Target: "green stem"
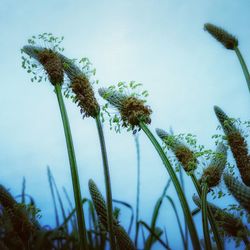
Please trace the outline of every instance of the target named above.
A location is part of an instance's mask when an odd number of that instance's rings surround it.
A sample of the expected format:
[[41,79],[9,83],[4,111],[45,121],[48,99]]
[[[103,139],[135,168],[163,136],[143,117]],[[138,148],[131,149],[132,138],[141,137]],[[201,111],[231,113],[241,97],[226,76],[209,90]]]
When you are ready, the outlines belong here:
[[195,250],[201,249],[198,236],[189,207],[186,199],[180,184],[174,170],[171,165],[162,148],[149,129],[145,123],[141,122],[140,121],[140,126],[152,143],[162,160],[171,178],[174,185],[181,204],[184,215],[187,222],[192,242],[193,246]]
[[78,231],[80,243],[80,249],[83,250],[87,250],[88,248],[87,237],[86,232],[87,232],[86,228],[85,221],[82,204],[81,203],[81,199],[82,199],[81,195],[79,179],[76,160],[75,155],[74,149],[71,132],[68,118],[65,106],[62,95],[61,87],[58,83],[55,86],[55,92],[57,96],[59,106],[64,130],[67,147],[68,154],[70,166],[72,182],[73,186],[74,196],[76,207],[77,218],[78,226]]
[[205,183],[202,190],[201,200],[202,218],[202,222],[203,230],[205,245],[205,249],[208,250],[212,249],[210,238],[208,222],[207,217],[208,217],[207,214],[208,211],[207,206],[207,201],[206,201],[208,190],[208,185]]
[[[184,171],[182,167],[181,166],[179,170],[180,180],[181,186],[183,190],[185,196],[185,186],[183,176],[183,171]],[[185,222],[185,246],[186,250],[188,246],[188,229],[186,221]]]
[[139,229],[139,210],[140,192],[140,151],[138,135],[135,135],[136,154],[137,156],[137,184],[136,201],[136,216],[135,221],[136,225],[135,240],[135,247],[137,248],[138,235]]
[[[214,237],[218,250],[222,250],[224,249],[223,244],[220,237],[218,230],[218,228],[213,215],[210,208],[208,206],[208,217],[209,221]],[[201,199],[202,193],[201,188],[199,183],[197,179],[194,174],[195,173],[191,173],[190,175],[193,182],[196,188],[198,194]]]
[[234,50],[240,62],[244,75],[245,76],[249,91],[250,93],[250,76],[247,66],[241,53],[238,47],[235,47]]
[[174,211],[177,221],[177,222],[180,232],[183,244],[185,250],[189,249],[188,248],[187,242],[186,242],[183,230],[182,231],[181,221],[179,217],[178,212],[175,205],[173,200],[170,196],[166,195],[166,197],[169,201]]
[[116,249],[116,245],[114,233],[113,228],[113,214],[112,199],[111,184],[109,170],[107,154],[106,149],[104,136],[102,126],[99,115],[97,115],[96,120],[95,118],[99,137],[102,155],[104,172],[105,181],[106,191],[107,209],[108,213],[107,218],[108,216],[108,228],[110,236],[110,245],[112,250],[114,250]]

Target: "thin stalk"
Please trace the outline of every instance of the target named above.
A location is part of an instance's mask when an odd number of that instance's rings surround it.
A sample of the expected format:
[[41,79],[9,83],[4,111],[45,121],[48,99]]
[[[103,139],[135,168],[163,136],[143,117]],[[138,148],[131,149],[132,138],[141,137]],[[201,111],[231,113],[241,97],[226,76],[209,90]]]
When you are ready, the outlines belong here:
[[76,206],[77,219],[78,225],[78,231],[80,243],[80,249],[82,250],[86,250],[88,249],[86,229],[84,214],[83,209],[81,202],[81,196],[80,185],[77,166],[75,154],[72,137],[68,118],[65,106],[62,95],[61,87],[58,83],[55,86],[55,92],[57,96],[59,106],[63,125],[65,136],[66,141],[69,160],[70,165],[71,175],[74,193],[74,197]]
[[238,47],[235,47],[234,50],[240,62],[244,75],[245,76],[249,91],[250,93],[250,76],[247,66],[241,53]]
[[138,135],[135,135],[136,154],[137,156],[137,184],[136,201],[136,216],[135,221],[136,225],[135,240],[135,247],[137,248],[138,235],[139,231],[139,222],[138,224],[139,218],[139,211],[140,193],[140,151],[139,140]]
[[[222,241],[219,234],[218,228],[212,213],[210,208],[208,206],[208,217],[209,221],[214,237],[218,250],[222,250],[224,249]],[[194,174],[195,173],[191,173],[190,175],[193,182],[196,188],[198,194],[200,198],[202,194],[200,185],[197,179]]]
[[152,143],[162,160],[171,178],[174,185],[181,204],[184,215],[187,222],[192,242],[193,246],[195,250],[201,249],[199,240],[195,226],[193,220],[187,201],[180,184],[174,170],[171,165],[162,148],[145,123],[141,122],[140,121],[140,126]]
[[[151,230],[155,232],[157,219],[158,218],[161,206],[162,206],[163,200],[170,185],[171,181],[171,179],[170,178],[167,182],[166,186],[165,186],[163,191],[161,195],[157,201],[155,205],[151,221]],[[145,249],[146,250],[150,250],[152,246],[153,240],[153,238],[151,234],[147,243],[148,244],[144,247]]]
[[143,221],[139,221],[139,224],[143,225],[150,233],[165,249],[170,250],[171,250],[167,244],[162,240],[161,239],[152,229],[147,223]]
[[203,230],[205,245],[205,249],[208,250],[212,249],[210,238],[208,222],[207,217],[208,217],[207,215],[208,211],[207,206],[207,201],[206,201],[208,190],[208,185],[205,183],[202,190],[201,202],[202,216],[202,222]]
[[[183,190],[185,196],[185,187],[183,175],[183,171],[184,171],[182,167],[181,166],[179,170],[180,180],[181,186]],[[184,220],[185,225],[184,229],[185,227],[185,245],[188,249],[188,229],[186,221]]]
[[99,115],[95,118],[97,127],[100,143],[102,156],[103,162],[104,174],[106,191],[107,209],[108,215],[107,213],[108,221],[108,227],[110,238],[110,245],[112,250],[114,250],[116,249],[116,245],[114,233],[113,228],[113,215],[112,198],[111,185],[109,169],[108,162],[107,154],[106,149],[104,136],[102,126],[100,119],[100,117]]
[[173,200],[170,196],[166,195],[166,197],[169,201],[174,211],[177,221],[178,226],[180,231],[181,236],[184,248],[186,250],[188,249],[187,242],[186,242],[184,234],[182,229],[181,222],[179,217],[178,212]]

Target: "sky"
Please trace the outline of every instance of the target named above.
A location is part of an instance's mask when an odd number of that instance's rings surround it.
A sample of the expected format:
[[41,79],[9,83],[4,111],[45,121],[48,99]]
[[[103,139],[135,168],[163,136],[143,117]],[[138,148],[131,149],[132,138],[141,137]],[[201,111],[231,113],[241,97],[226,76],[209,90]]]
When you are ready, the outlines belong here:
[[[93,1],[79,0],[73,1],[65,0],[23,1],[3,0],[0,2],[1,58],[0,139],[0,162],[1,170],[0,183],[6,186],[16,195],[21,192],[22,178],[26,178],[27,192],[33,196],[42,212],[42,222],[52,224],[53,210],[45,168],[49,165],[60,188],[64,186],[72,196],[70,172],[60,114],[53,88],[48,82],[30,83],[30,77],[21,66],[21,55],[20,50],[31,36],[46,32],[50,32],[57,36],[64,36],[65,55],[71,58],[88,57],[97,71],[100,86],[107,86],[122,81],[139,81],[149,93],[148,103],[153,111],[151,129],[160,128],[168,130],[171,126],[175,133],[191,133],[197,135],[199,142],[212,149],[216,148],[211,138],[218,124],[212,106],[217,105],[227,112],[229,116],[248,120],[250,102],[247,86],[238,61],[234,53],[225,49],[203,30],[204,23],[210,22],[224,28],[238,37],[240,49],[248,65],[250,65],[250,32],[249,28],[250,18],[250,2],[246,0],[237,1],[229,0],[189,0],[127,0]],[[70,121],[76,153],[83,196],[89,197],[87,182],[91,177],[104,193],[104,182],[99,143],[94,119],[82,119],[78,108],[68,100],[65,100]],[[125,131],[120,134],[110,131],[107,122],[104,127],[110,167],[113,197],[135,205],[136,179],[136,155],[133,135]],[[140,132],[141,160],[141,218],[146,221],[150,221],[154,205],[168,179],[168,175],[159,158],[144,134]],[[176,226],[173,230],[168,230],[169,238],[173,239],[171,245],[173,249],[179,249],[181,243],[178,239],[178,229],[170,205],[166,202],[159,219],[159,225]],[[191,200],[194,189],[189,179],[185,178],[187,194],[189,198],[191,208],[195,207]],[[124,208],[120,220],[126,225],[128,213]],[[171,185],[169,192],[179,206],[174,189]]]

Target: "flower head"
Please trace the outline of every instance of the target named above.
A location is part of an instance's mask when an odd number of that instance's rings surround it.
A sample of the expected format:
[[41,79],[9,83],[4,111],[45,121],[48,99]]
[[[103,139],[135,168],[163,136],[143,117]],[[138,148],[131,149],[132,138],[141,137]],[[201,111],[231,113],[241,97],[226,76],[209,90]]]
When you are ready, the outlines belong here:
[[242,207],[245,208],[250,214],[250,187],[248,187],[242,183],[237,179],[233,176],[228,174],[224,174],[224,181],[227,187],[232,194]]
[[207,31],[218,41],[227,49],[232,50],[236,47],[238,46],[238,39],[234,36],[229,33],[223,29],[212,24],[208,23],[207,22],[204,26],[204,30]]
[[222,143],[219,143],[217,147],[216,152],[209,165],[203,172],[201,179],[202,184],[203,183],[206,183],[210,189],[211,188],[214,187],[218,185],[221,179],[221,177],[225,167],[227,159],[227,150],[226,146]]
[[[220,232],[229,237],[235,237],[240,238],[247,241],[248,230],[242,222],[241,219],[226,211],[208,202],[208,206],[211,211],[218,226],[221,230],[222,231]],[[201,208],[201,201],[199,197],[195,195],[194,194],[193,199],[194,203],[200,208]]]
[[[104,98],[105,100],[119,111],[119,118],[115,114],[114,120],[112,117],[111,119],[116,122],[120,125],[127,128],[136,131],[135,128],[139,126],[141,121],[147,124],[151,124],[151,120],[150,116],[152,112],[149,106],[145,105],[146,100],[140,99],[147,96],[147,92],[145,91],[140,94],[129,94],[125,92],[129,87],[134,90],[136,85],[135,81],[130,83],[129,85],[122,83],[118,84],[118,91],[114,85],[108,88],[100,88],[99,91],[100,96]],[[141,84],[137,85],[138,86]]]
[[161,129],[156,129],[156,132],[157,134],[162,140],[166,145],[166,146],[172,150],[176,157],[183,167],[186,172],[189,172],[195,170],[197,166],[197,159],[193,151],[190,149],[175,136],[167,133],[167,132]]
[[[63,67],[62,62],[59,56],[59,51],[64,50],[58,46],[64,38],[59,38],[55,37],[51,34],[45,33],[38,36],[38,39],[34,36],[28,40],[29,45],[24,46],[21,51],[29,57],[22,56],[22,64],[23,68],[27,69],[27,72],[32,74],[34,76],[30,79],[33,81],[37,79],[39,83],[44,77],[44,76],[40,74],[39,69],[40,65],[42,66],[50,81],[53,85],[59,84],[62,85],[64,76],[63,71]],[[43,46],[37,45],[38,41],[42,41],[44,43]]]
[[95,97],[93,89],[91,79],[90,81],[91,76],[95,74],[95,69],[92,70],[90,67],[90,63],[88,59],[84,58],[79,61],[79,64],[83,64],[83,66],[78,66],[76,60],[72,60],[60,54],[60,58],[63,64],[63,68],[69,80],[69,83],[65,92],[66,96],[70,95],[71,91],[73,92],[73,98],[80,108],[82,114],[87,117],[91,117],[95,118],[99,114],[100,108],[98,103]]
[[219,107],[215,106],[214,110],[219,121],[220,122],[226,136],[227,141],[230,147],[234,157],[241,176],[244,183],[248,186],[250,186],[250,157],[248,153],[247,143],[240,130],[235,126],[233,122]]

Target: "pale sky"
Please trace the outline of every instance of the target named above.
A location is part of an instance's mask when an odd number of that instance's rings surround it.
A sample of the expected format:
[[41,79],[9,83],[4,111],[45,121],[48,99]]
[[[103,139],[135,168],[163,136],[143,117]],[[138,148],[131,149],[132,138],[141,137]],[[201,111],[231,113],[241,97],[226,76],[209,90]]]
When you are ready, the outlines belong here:
[[[68,159],[62,125],[56,98],[51,85],[47,82],[31,83],[29,75],[22,69],[20,49],[31,36],[50,31],[57,36],[64,36],[65,55],[71,58],[88,57],[97,70],[97,77],[100,81],[100,86],[108,86],[117,82],[134,80],[142,83],[149,93],[148,103],[153,111],[151,129],[162,128],[168,130],[171,125],[176,133],[192,133],[197,135],[201,144],[215,149],[210,136],[215,133],[218,123],[213,112],[213,106],[218,105],[231,116],[245,120],[249,119],[250,98],[244,76],[234,52],[226,50],[207,33],[203,29],[204,23],[209,22],[221,26],[239,38],[239,46],[246,61],[250,68],[250,0],[212,0],[208,1],[202,0],[152,0],[74,1],[64,0],[24,1],[2,0],[0,4],[1,62],[0,135],[0,164],[2,169],[0,179],[0,183],[11,189],[13,194],[19,194],[21,190],[22,177],[25,176],[27,181],[27,192],[35,198],[38,206],[42,209],[43,223],[51,223],[53,216],[53,208],[46,173],[46,165],[50,166],[59,187],[65,186],[72,196],[72,191]],[[89,178],[93,178],[104,193],[104,181],[98,137],[93,119],[82,119],[78,108],[65,99],[73,135],[83,196],[89,197],[87,183]],[[135,205],[136,177],[136,158],[133,137],[125,131],[117,135],[105,124],[106,143],[108,148],[112,185],[113,197]],[[141,194],[141,219],[150,222],[153,207],[168,178],[167,173],[158,156],[145,136],[141,132],[140,137],[142,159]],[[182,248],[179,232],[169,204],[165,201],[158,224],[167,226],[171,247],[176,250]],[[194,189],[191,182],[186,180],[186,190],[191,208],[195,207],[191,199]],[[168,192],[180,206],[172,185]],[[126,211],[122,210],[121,220],[126,224]]]

